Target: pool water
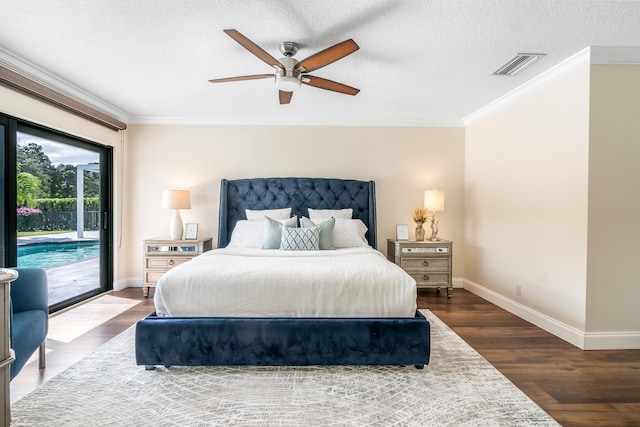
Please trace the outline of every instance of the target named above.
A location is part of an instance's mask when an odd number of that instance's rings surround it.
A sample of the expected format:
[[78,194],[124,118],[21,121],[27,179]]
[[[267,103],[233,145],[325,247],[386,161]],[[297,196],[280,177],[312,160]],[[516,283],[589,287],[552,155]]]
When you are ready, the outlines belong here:
[[93,242],[71,242],[53,243],[37,244],[18,246],[18,267],[30,267],[49,268],[73,263],[97,257],[99,256],[100,243],[91,241]]

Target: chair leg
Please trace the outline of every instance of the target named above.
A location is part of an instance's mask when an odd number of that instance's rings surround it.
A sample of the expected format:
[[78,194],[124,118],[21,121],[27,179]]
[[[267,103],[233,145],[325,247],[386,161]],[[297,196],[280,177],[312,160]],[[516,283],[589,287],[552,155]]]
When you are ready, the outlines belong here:
[[39,369],[44,369],[46,366],[46,348],[45,341],[43,341],[39,347]]

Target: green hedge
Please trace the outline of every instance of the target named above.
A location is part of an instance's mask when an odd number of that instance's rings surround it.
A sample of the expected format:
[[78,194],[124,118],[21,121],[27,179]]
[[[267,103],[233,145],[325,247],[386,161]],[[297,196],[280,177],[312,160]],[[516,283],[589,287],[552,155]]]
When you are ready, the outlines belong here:
[[[44,212],[76,212],[76,198],[44,198],[42,199],[35,199],[34,202],[35,206]],[[99,197],[84,198],[84,211],[100,211],[100,202]]]
[[[18,231],[45,231],[76,230],[76,198],[48,198],[46,199],[35,199],[34,203],[37,209],[33,209],[19,208],[17,220]],[[95,230],[99,228],[100,214],[100,206],[99,197],[84,198],[84,230]],[[38,208],[42,213],[36,213]],[[25,211],[20,215],[21,210]]]

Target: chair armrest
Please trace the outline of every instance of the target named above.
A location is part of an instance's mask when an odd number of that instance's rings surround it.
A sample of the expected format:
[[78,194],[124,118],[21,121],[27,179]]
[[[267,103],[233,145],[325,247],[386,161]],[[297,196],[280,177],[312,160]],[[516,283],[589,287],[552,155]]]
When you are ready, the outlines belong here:
[[11,302],[13,306],[13,312],[21,312],[31,310],[42,310],[48,313],[48,286],[46,273],[44,269],[38,268],[29,268],[19,267],[14,269],[18,272],[18,277],[15,281],[11,283]]

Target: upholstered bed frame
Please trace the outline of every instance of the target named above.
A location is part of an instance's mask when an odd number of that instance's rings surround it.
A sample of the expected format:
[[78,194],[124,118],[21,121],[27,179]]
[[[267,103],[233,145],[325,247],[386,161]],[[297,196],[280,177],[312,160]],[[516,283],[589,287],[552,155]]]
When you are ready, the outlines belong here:
[[[157,365],[171,366],[230,365],[414,365],[420,368],[430,361],[430,323],[417,311],[414,318],[308,318],[160,317],[153,313],[136,324],[136,363],[150,369]],[[236,222],[245,218],[245,209],[273,209],[291,207],[293,215],[308,216],[308,208],[323,209],[353,208],[353,217],[361,219],[368,228],[367,239],[372,247],[377,248],[375,198],[375,186],[373,181],[314,178],[258,178],[221,181],[218,247],[226,247]]]

